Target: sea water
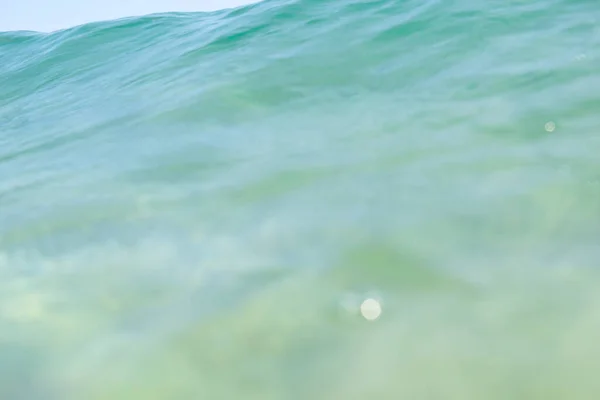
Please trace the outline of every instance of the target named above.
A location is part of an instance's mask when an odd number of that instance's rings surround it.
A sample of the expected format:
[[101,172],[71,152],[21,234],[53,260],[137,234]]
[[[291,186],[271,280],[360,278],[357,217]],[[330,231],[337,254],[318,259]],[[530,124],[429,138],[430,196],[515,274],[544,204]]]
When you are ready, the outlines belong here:
[[0,398],[4,400],[313,399],[461,399],[596,399],[600,390],[600,126],[600,3],[589,0],[267,0],[259,4],[211,13],[168,13],[89,24],[51,33],[7,32],[0,34]]

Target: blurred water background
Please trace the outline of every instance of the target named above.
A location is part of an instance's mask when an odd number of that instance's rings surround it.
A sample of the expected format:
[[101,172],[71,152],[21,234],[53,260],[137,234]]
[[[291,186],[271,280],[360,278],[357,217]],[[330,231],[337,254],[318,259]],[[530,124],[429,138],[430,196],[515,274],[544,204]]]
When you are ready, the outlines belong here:
[[[596,399],[600,389],[600,290],[600,4],[590,0],[404,0],[267,0],[259,4],[211,13],[170,13],[89,24],[51,33],[11,32],[0,33],[0,398],[5,400],[236,399],[488,399]],[[358,313],[361,302],[370,296],[382,303],[381,317],[369,323]]]

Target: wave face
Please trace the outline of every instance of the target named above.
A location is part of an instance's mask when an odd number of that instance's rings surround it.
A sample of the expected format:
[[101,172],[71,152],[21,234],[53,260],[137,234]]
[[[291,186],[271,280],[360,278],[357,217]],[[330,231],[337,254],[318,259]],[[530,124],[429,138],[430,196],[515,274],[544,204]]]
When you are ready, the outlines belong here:
[[[597,1],[437,0],[269,0],[255,5],[212,13],[171,13],[89,24],[53,33],[9,32],[0,34],[0,398],[9,400],[230,399],[591,399],[600,391],[595,372],[600,366],[600,273],[600,16]],[[372,323],[360,317],[359,305],[368,296],[381,300],[381,317]]]

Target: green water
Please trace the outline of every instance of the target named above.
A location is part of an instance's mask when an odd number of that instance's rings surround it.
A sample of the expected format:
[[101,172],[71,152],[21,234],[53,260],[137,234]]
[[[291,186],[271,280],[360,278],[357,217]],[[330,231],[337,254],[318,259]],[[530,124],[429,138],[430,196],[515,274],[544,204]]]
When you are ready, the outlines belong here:
[[[436,1],[268,0],[260,4],[208,14],[166,14],[85,25],[54,33],[12,32],[0,34],[0,400],[309,399],[477,400],[488,399],[596,399],[600,390],[600,140],[600,3],[589,0],[443,0]],[[382,302],[382,316],[370,323],[359,314],[359,304],[371,296]]]

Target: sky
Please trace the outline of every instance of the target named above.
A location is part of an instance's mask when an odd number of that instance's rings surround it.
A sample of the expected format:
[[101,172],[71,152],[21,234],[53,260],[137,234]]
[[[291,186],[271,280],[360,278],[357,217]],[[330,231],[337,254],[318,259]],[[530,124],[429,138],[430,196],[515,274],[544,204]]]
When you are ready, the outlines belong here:
[[47,32],[70,27],[93,21],[109,20],[124,17],[141,15],[158,12],[181,11],[208,11],[233,7],[253,2],[253,0],[108,0],[101,1],[63,0],[0,0],[0,31],[29,30]]

